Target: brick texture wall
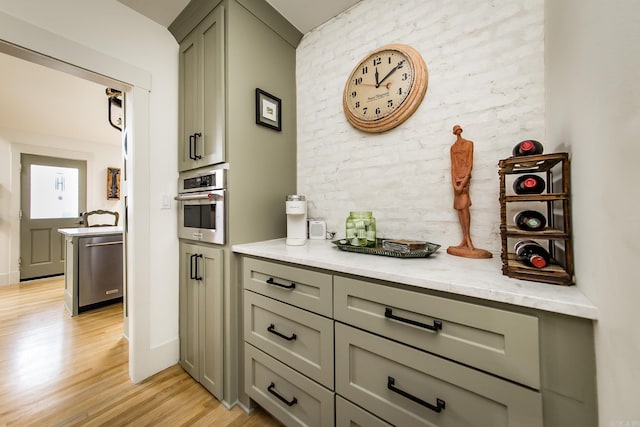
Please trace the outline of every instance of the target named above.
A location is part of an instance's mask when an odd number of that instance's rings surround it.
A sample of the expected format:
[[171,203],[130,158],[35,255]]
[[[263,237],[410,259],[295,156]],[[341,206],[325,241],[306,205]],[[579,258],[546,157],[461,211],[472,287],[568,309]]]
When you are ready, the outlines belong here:
[[[344,235],[344,221],[351,210],[371,210],[376,218],[379,237],[424,239],[444,246],[458,244],[462,236],[456,212],[452,206],[449,149],[455,138],[451,131],[455,124],[462,125],[464,138],[474,141],[474,169],[471,184],[471,235],[475,246],[500,254],[498,161],[509,156],[514,145],[523,139],[536,139],[545,144],[544,77],[544,0],[495,0],[483,2],[472,0],[399,1],[363,0],[349,10],[305,35],[297,50],[298,192],[307,196],[310,217],[322,217],[327,221],[329,230],[337,232],[337,237]],[[389,43],[407,43],[421,52],[429,71],[429,83],[424,101],[411,118],[399,127],[381,134],[369,134],[357,130],[348,123],[342,109],[343,88],[353,67],[371,50]]]

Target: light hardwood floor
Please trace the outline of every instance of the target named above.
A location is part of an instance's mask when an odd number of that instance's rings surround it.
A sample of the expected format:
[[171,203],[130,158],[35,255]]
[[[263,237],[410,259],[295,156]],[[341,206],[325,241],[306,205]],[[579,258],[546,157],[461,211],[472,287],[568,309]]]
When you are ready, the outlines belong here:
[[122,303],[83,313],[76,317],[70,317],[63,306],[63,278],[47,280],[0,287],[0,426],[174,426],[281,426],[278,422],[260,408],[249,416],[238,407],[228,410],[193,379],[177,364],[138,384],[131,384],[128,375],[128,342],[122,336]]

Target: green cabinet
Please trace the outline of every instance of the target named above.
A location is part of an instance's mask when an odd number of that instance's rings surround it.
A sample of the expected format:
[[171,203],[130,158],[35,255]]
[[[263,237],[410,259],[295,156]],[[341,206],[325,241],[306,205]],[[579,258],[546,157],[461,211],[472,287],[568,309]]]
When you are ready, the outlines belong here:
[[203,245],[180,242],[179,328],[180,346],[180,365],[210,392],[219,399],[223,398],[223,256],[223,250]]
[[597,422],[595,396],[595,368],[592,324],[590,320],[508,304],[431,291],[426,289],[275,260],[246,257],[242,259],[242,280],[244,292],[245,392],[264,408],[287,425],[326,425],[326,419],[312,415],[327,409],[323,399],[334,396],[335,426],[377,425],[428,426],[595,426]]
[[219,4],[180,44],[179,64],[179,170],[183,171],[226,161],[225,154],[225,95],[224,84],[225,80],[224,37],[224,7]]
[[[296,167],[295,48],[303,35],[289,23],[266,0],[195,0],[190,2],[169,27],[179,46],[179,117],[178,168],[182,171],[223,163],[228,164],[226,185],[228,197],[225,202],[226,221],[225,228],[226,244],[219,247],[229,254],[232,245],[250,241],[274,239],[286,235],[286,218],[283,213],[284,195],[296,193]],[[223,403],[230,408],[237,403],[249,407],[249,397],[240,391],[238,379],[243,377],[242,348],[238,332],[242,326],[237,257],[225,255],[223,284],[224,358]],[[255,124],[256,88],[261,88],[282,100],[281,108],[282,130],[278,131]],[[263,181],[269,185],[257,185]]]

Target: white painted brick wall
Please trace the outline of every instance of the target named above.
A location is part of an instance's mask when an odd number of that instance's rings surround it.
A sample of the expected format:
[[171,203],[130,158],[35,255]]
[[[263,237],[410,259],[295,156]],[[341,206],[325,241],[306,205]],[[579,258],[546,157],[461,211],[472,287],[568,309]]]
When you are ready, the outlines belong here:
[[[509,156],[514,145],[523,139],[536,139],[544,143],[544,0],[496,0],[480,2],[475,0],[415,0],[411,1],[363,0],[354,7],[306,35],[297,50],[298,192],[307,196],[310,216],[327,219],[328,229],[344,236],[344,221],[350,210],[371,210],[376,218],[379,237],[424,239],[446,246],[459,243],[462,235],[456,212],[452,206],[449,149],[455,138],[451,128],[457,123],[464,129],[463,137],[475,142],[473,177],[471,183],[471,237],[476,246],[500,254],[498,161]],[[429,71],[429,84],[424,101],[411,118],[399,127],[382,134],[369,134],[357,130],[348,123],[342,110],[342,92],[352,68],[371,50],[389,43],[407,43],[421,52]]]

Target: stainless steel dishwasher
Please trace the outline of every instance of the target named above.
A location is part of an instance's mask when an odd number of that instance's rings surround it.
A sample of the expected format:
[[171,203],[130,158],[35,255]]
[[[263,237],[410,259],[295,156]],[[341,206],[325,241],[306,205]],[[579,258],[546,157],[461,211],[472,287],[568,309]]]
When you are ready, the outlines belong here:
[[123,243],[121,234],[109,235],[79,238],[78,265],[78,299],[80,308],[123,297]]

